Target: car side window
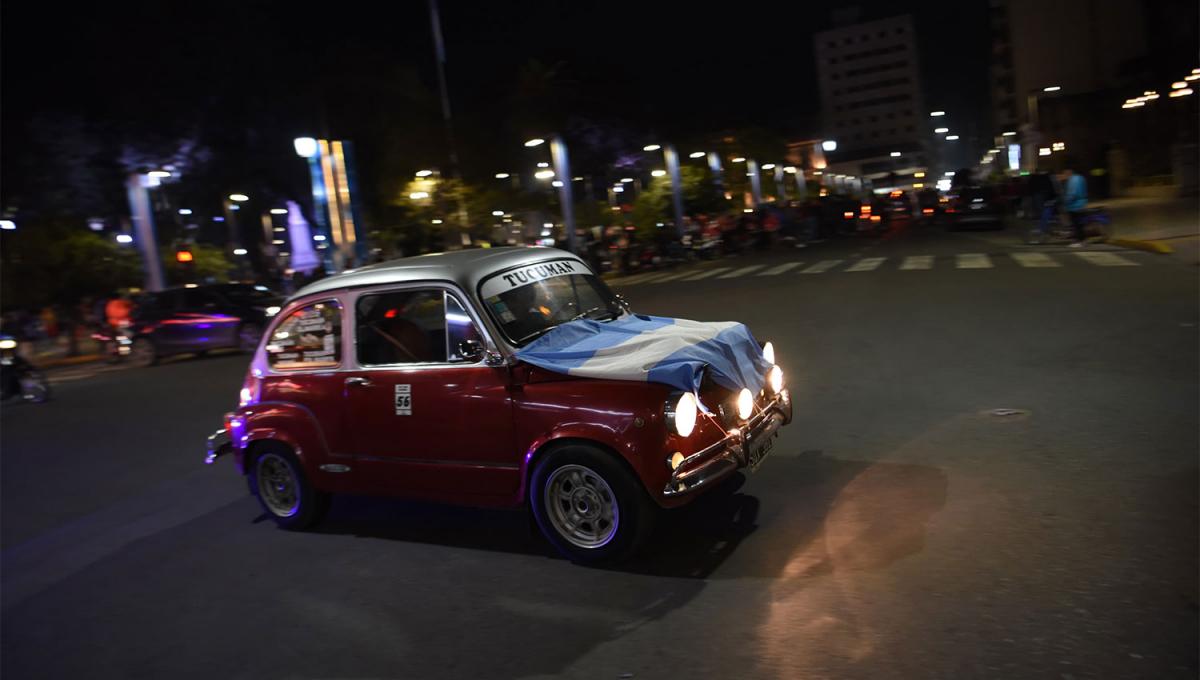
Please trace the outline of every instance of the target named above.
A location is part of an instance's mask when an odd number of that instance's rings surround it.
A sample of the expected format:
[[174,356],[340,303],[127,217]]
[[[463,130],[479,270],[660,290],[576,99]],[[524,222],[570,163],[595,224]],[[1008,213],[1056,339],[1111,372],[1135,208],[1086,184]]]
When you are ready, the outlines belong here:
[[209,292],[197,289],[186,289],[182,291],[183,295],[183,308],[190,311],[203,310],[217,305],[217,298]]
[[356,341],[358,362],[363,366],[423,363],[441,363],[463,361],[457,350],[461,339],[482,339],[472,320],[459,301],[441,289],[416,289],[360,296],[356,305]]
[[265,348],[269,365],[275,370],[315,369],[334,368],[341,364],[341,306],[337,301],[329,300],[307,305],[292,312],[276,326]]

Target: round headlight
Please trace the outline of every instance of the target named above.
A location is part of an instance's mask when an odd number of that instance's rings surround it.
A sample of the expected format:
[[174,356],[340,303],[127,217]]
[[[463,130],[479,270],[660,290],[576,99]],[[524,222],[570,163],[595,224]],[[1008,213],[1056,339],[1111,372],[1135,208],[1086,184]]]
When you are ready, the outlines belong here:
[[743,388],[738,395],[737,400],[738,417],[745,421],[750,418],[753,412],[754,400],[753,395],[748,388]]
[[778,394],[782,391],[784,382],[782,369],[778,366],[774,366],[768,373],[768,380],[771,391],[775,394]]
[[690,436],[694,429],[696,423],[698,411],[696,399],[692,393],[684,392],[668,400],[665,414],[667,423],[673,432],[683,437]]
[[771,364],[776,364],[775,350],[772,342],[768,341],[764,345],[762,349],[763,355],[767,362]]

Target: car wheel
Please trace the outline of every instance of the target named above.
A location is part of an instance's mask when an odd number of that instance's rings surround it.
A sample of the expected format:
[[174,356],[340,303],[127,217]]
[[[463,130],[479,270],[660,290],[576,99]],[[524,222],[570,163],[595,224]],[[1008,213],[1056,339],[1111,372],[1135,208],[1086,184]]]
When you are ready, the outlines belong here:
[[281,445],[269,445],[260,448],[251,465],[249,475],[250,488],[264,510],[281,527],[288,530],[303,530],[317,523],[328,510],[330,496],[313,488],[306,478],[298,461],[288,449]]
[[634,553],[650,533],[656,512],[640,481],[609,453],[589,445],[570,445],[555,450],[540,460],[533,473],[530,486],[531,508],[540,530],[555,548],[569,560],[584,563],[618,561]]
[[129,357],[129,362],[136,367],[145,367],[153,365],[157,362],[158,358],[157,351],[153,343],[150,339],[143,337],[139,337],[134,340],[131,346]]
[[238,334],[238,349],[243,352],[251,353],[256,350],[263,331],[260,325],[252,323],[244,323],[239,327]]

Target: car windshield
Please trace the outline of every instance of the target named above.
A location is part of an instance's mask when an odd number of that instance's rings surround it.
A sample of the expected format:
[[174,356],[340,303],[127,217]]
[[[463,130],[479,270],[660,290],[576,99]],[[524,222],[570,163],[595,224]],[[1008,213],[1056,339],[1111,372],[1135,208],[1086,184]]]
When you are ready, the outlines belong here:
[[576,260],[561,260],[528,266],[494,275],[480,284],[480,295],[489,313],[508,340],[519,347],[525,345],[558,325],[577,319],[609,320],[619,317],[624,311],[622,304],[603,282]]
[[218,293],[237,305],[263,305],[268,304],[279,299],[279,295],[265,286],[246,284],[234,284],[218,288]]

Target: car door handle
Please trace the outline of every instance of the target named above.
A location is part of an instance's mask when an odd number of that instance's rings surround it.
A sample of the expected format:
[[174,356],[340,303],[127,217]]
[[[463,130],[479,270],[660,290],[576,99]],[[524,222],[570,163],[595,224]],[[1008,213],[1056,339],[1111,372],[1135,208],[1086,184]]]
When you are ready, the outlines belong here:
[[351,377],[345,379],[345,385],[359,387],[369,387],[373,384],[370,379],[363,377]]

